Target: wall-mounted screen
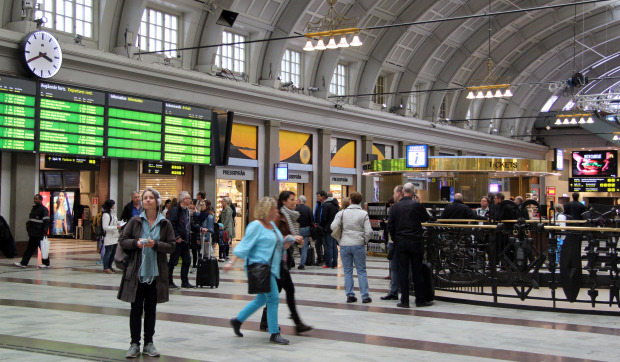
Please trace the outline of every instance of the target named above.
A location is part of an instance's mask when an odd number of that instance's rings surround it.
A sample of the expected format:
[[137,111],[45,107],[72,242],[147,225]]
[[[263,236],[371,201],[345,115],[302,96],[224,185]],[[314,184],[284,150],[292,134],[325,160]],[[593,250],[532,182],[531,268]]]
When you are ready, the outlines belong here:
[[64,171],[62,172],[63,178],[63,183],[65,188],[79,188],[80,186],[80,172],[78,171]]
[[69,191],[52,192],[52,204],[53,208],[52,219],[52,235],[68,235],[72,233],[73,219],[73,208],[75,197],[75,192]]
[[620,192],[620,178],[569,178],[569,192]]
[[406,145],[406,161],[407,167],[420,168],[428,168],[428,145]]
[[553,170],[562,171],[564,168],[564,150],[562,149],[556,148],[555,147],[554,152]]
[[174,164],[168,163],[144,162],[142,164],[142,173],[145,174],[173,175],[180,176],[185,176],[185,165]]
[[489,192],[492,193],[496,193],[500,192],[499,184],[495,183],[491,183],[489,186]]
[[105,93],[77,87],[41,82],[40,87],[40,100],[39,151],[44,153],[95,156],[104,156],[104,129]]
[[186,105],[164,102],[164,146],[163,161],[211,164],[211,137],[212,111],[207,109]]
[[36,89],[36,82],[28,80],[10,77],[2,75],[0,78],[0,150],[31,151],[35,151],[35,121]]
[[276,180],[280,181],[284,181],[288,180],[288,164],[284,163],[278,163],[280,164],[276,164],[275,173],[276,171]]
[[45,183],[46,189],[58,189],[63,187],[62,182],[62,177],[61,172],[57,171],[49,171],[45,172]]
[[107,156],[110,157],[160,161],[162,148],[162,102],[137,97],[110,93],[108,97],[108,143]]
[[617,176],[617,150],[603,150],[601,151],[572,151],[572,177],[613,177]]

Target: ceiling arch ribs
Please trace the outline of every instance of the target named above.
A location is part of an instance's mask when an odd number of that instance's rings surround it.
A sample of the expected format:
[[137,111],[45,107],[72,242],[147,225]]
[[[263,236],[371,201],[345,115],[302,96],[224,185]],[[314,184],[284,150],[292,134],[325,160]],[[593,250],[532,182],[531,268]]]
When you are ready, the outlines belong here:
[[[122,6],[115,44],[115,46],[112,51],[117,54],[122,55],[126,55],[127,49],[125,48],[126,42],[134,44],[137,38],[140,25],[141,18],[148,2],[148,0],[134,0],[130,1],[124,1]],[[125,39],[125,33],[130,33],[134,35],[134,39]]]

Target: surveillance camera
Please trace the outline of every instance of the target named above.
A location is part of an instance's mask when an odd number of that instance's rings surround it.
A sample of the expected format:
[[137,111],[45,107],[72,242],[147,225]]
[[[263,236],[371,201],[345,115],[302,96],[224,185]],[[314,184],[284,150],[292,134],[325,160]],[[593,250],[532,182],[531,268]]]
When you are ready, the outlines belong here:
[[431,124],[432,129],[433,128],[434,128],[438,127],[434,124]]
[[288,87],[293,85],[293,82],[292,81],[288,81],[288,82],[281,83],[281,87]]
[[178,52],[176,57],[180,59],[181,58],[181,54],[179,53]]
[[319,90],[318,87],[308,87],[307,90],[311,92],[315,92]]

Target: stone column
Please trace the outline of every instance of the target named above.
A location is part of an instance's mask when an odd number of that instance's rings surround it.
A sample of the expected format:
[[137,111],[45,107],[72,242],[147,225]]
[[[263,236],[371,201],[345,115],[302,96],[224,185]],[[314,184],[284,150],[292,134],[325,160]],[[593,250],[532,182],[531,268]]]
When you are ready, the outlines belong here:
[[330,187],[331,165],[331,154],[330,147],[332,131],[325,129],[319,129],[318,136],[318,154],[316,159],[317,165],[317,186],[315,189],[315,193],[322,190],[328,192]]
[[[360,192],[364,195],[364,202],[373,202],[374,186],[373,177],[360,175],[358,176],[361,177],[361,188]],[[373,136],[362,136],[361,144],[361,148],[362,162],[365,162],[368,158],[366,156],[373,153]]]
[[280,158],[279,141],[279,134],[281,123],[280,121],[265,121],[265,170],[264,179],[265,183],[264,190],[264,195],[269,196],[274,196],[279,194],[279,187],[278,183],[275,179],[275,164],[279,162]]

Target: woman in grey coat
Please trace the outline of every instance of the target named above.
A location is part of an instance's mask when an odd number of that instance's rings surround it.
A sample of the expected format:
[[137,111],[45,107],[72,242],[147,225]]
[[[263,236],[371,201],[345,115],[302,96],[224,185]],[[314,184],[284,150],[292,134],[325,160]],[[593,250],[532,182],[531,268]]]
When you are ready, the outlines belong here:
[[354,290],[353,269],[354,263],[357,270],[358,276],[359,287],[362,298],[362,303],[370,303],[372,300],[369,295],[369,289],[366,268],[366,243],[371,238],[372,230],[367,212],[361,208],[362,194],[357,192],[350,193],[351,205],[337,213],[331,225],[331,231],[340,226],[342,231],[339,244],[342,263],[345,275],[345,292],[347,296],[347,303],[352,303],[357,301]]
[[130,323],[131,337],[131,345],[125,357],[134,358],[139,356],[142,316],[144,312],[144,343],[143,354],[155,357],[160,355],[153,343],[153,336],[155,331],[156,313],[156,304],[167,302],[169,298],[168,263],[166,254],[172,253],[175,248],[175,235],[171,223],[158,212],[161,201],[159,193],[151,188],[146,188],[142,195],[141,204],[143,211],[140,216],[133,217],[125,227],[119,241],[120,246],[126,254],[124,261],[124,269],[118,294],[118,299],[131,303]]

